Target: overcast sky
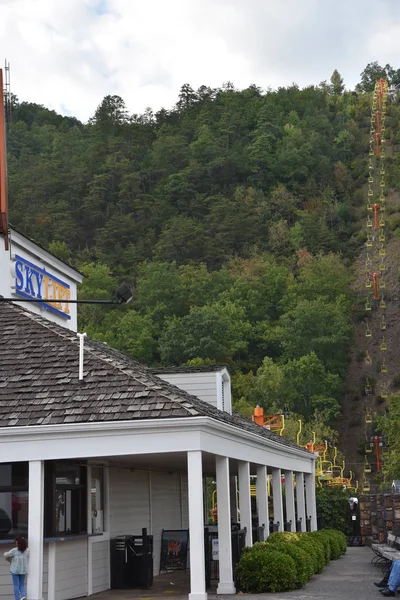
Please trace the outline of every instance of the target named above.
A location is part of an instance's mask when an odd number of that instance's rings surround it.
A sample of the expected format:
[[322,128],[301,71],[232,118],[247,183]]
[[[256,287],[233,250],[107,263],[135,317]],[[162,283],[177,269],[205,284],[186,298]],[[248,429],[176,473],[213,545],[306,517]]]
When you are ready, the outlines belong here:
[[148,105],[157,110],[162,107],[169,108],[176,102],[181,84],[188,82],[196,89],[202,84],[216,87],[229,80],[239,89],[254,83],[263,88],[289,85],[294,82],[301,86],[318,83],[329,78],[336,67],[350,89],[359,81],[359,75],[368,62],[374,61],[400,68],[400,0],[0,0],[0,60],[7,58],[11,65],[11,88],[19,99],[43,104],[60,112],[88,120],[106,94],[116,94],[123,97],[130,113],[143,112]]

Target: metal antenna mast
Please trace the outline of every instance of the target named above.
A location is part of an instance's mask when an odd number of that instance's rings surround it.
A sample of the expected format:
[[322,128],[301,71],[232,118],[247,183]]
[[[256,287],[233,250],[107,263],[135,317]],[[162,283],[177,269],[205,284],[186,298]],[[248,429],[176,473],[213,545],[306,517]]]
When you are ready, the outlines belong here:
[[5,59],[4,74],[4,87],[3,91],[4,95],[4,105],[5,119],[7,127],[9,127],[11,122],[12,116],[12,103],[11,98],[10,75],[10,63]]

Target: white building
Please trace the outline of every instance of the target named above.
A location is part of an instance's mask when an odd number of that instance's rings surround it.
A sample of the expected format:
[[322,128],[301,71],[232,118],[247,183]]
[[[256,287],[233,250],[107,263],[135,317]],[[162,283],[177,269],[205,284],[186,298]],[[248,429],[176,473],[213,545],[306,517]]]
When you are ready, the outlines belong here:
[[[189,530],[191,600],[206,600],[204,536],[205,511],[204,496],[204,478],[209,475],[217,481],[219,559],[218,594],[234,594],[231,535],[231,514],[237,512],[236,493],[232,494],[232,476],[238,480],[241,528],[246,528],[246,545],[252,545],[252,523],[250,475],[257,475],[257,510],[259,524],[265,524],[264,536],[268,535],[267,473],[272,474],[274,520],[283,530],[284,516],[281,476],[285,474],[285,497],[286,519],[294,529],[297,519],[305,530],[306,517],[311,517],[311,528],[316,529],[314,455],[232,412],[229,374],[226,368],[153,371],[102,343],[85,339],[83,379],[79,380],[79,340],[73,331],[77,318],[70,305],[69,319],[40,305],[28,304],[23,308],[9,303],[0,303],[0,550],[6,551],[17,534],[27,533],[31,553],[28,587],[28,600],[65,600],[93,594],[110,588],[110,540],[120,534],[140,534],[145,527],[154,540],[154,574],[158,574],[162,529]],[[9,258],[0,246],[2,296],[14,295],[16,282],[24,290],[19,273],[28,273],[20,267],[10,272],[9,267],[19,260],[45,277],[69,285],[70,298],[74,298],[81,275],[18,234],[14,233]],[[0,599],[13,593],[6,561],[0,564]],[[26,294],[38,293],[32,275]],[[57,297],[62,313],[66,312],[67,297]]]
[[[10,228],[9,241],[9,248],[6,252],[3,238],[0,239],[0,295],[4,297],[31,299],[38,299],[38,303],[26,303],[20,304],[36,314],[42,314],[47,319],[75,331],[77,330],[77,304],[69,304],[68,300],[77,298],[77,284],[81,283],[83,278],[80,273],[47,251],[13,228]],[[54,303],[41,303],[40,299],[54,299]]]

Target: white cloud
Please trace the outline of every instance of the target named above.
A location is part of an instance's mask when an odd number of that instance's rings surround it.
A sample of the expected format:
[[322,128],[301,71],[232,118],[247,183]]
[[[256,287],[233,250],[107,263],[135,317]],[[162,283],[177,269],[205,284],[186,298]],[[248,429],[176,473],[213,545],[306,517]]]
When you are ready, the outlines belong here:
[[85,120],[90,117],[106,93],[123,96],[130,112],[142,112],[148,105],[156,110],[163,106],[167,108],[175,104],[181,84],[188,82],[196,88],[203,84],[215,87],[228,80],[242,88],[253,82],[264,88],[291,84],[294,80],[301,85],[316,84],[329,77],[334,68],[338,68],[348,85],[355,86],[361,71],[367,63],[374,60],[400,67],[400,52],[398,48],[400,21],[400,7],[397,0],[310,0],[204,0],[35,0],[0,0],[0,55],[10,60],[12,90],[20,99],[41,103],[61,112],[67,112]]

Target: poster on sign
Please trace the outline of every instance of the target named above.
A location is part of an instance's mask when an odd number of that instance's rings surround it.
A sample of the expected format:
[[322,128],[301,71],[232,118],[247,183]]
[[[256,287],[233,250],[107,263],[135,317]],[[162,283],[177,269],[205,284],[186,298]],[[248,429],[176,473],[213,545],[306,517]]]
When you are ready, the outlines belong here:
[[189,530],[162,530],[161,548],[160,567],[160,571],[186,570],[189,535]]

